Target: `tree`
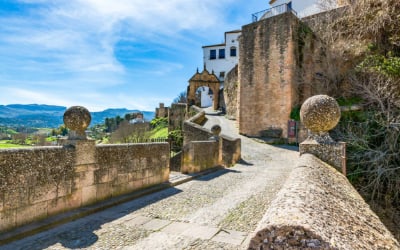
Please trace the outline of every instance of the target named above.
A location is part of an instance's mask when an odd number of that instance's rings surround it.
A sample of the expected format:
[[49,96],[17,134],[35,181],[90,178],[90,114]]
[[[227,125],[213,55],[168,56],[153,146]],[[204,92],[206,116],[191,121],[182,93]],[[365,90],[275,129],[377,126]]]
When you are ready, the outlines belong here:
[[323,40],[327,50],[328,63],[334,66],[329,68],[332,78],[347,83],[346,91],[342,91],[337,95],[346,98],[355,98],[359,100],[357,104],[363,107],[362,111],[343,112],[340,122],[333,135],[339,140],[347,142],[347,159],[348,177],[364,197],[369,201],[373,208],[378,204],[389,209],[384,211],[390,218],[384,221],[391,221],[398,226],[387,227],[394,229],[394,235],[400,236],[398,223],[392,219],[398,217],[400,213],[392,213],[400,208],[400,99],[400,0],[356,0],[345,8],[320,15],[321,19],[313,23],[313,31]]
[[142,141],[150,138],[149,131],[149,124],[147,123],[135,124],[131,124],[127,121],[123,121],[115,132],[112,133],[110,140],[111,143],[128,143]]
[[185,91],[181,92],[173,101],[173,103],[187,103],[187,92]]

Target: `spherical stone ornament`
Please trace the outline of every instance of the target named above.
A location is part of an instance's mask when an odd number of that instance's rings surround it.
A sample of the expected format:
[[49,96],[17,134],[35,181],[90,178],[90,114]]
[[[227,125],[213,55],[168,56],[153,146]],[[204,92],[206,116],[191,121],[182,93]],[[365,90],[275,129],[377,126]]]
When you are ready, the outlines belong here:
[[84,107],[80,106],[72,106],[65,111],[63,119],[65,126],[69,129],[75,131],[79,135],[84,135],[86,128],[90,125],[91,119],[91,115],[89,111]]
[[300,117],[303,124],[310,130],[315,133],[323,133],[327,132],[335,127],[338,123],[341,115],[340,108],[338,104],[335,99],[326,95],[317,95],[309,98],[305,101],[301,107],[300,113]]
[[218,125],[213,125],[211,129],[211,133],[212,132],[214,136],[218,136],[221,132],[221,127]]

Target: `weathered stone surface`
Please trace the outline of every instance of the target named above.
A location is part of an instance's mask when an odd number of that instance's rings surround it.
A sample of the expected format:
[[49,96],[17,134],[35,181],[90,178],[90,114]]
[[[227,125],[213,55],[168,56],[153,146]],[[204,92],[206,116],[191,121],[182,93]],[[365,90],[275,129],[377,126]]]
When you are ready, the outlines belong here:
[[235,120],[237,116],[238,108],[238,104],[237,102],[239,86],[238,71],[238,65],[237,65],[229,72],[228,72],[225,78],[224,83],[224,87],[223,91],[226,110],[226,118],[231,119]]
[[221,132],[221,126],[217,125],[215,125],[211,127],[211,131],[213,135],[214,136],[219,136],[219,135]]
[[301,155],[307,153],[315,155],[320,159],[335,167],[335,168],[344,170],[346,165],[345,152],[346,148],[344,143],[337,143],[329,136],[328,131],[336,126],[340,119],[340,108],[335,99],[326,95],[317,95],[307,99],[303,104],[300,111],[300,116],[304,125],[311,131],[307,139],[300,144],[299,151]]
[[[181,171],[189,171],[188,169],[195,169],[190,171],[197,172],[195,171],[205,170],[204,164],[212,164],[206,167],[209,168],[219,165],[227,167],[231,166],[240,160],[241,152],[241,142],[240,138],[233,138],[224,135],[220,136],[221,128],[219,125],[213,125],[212,128],[206,129],[199,124],[203,124],[207,121],[204,110],[193,117],[184,122],[183,130],[184,136],[184,146],[182,154],[182,166]],[[219,142],[215,149],[215,153],[208,148],[206,144],[202,143],[203,142],[209,143],[210,138],[211,140],[218,139]],[[199,154],[201,157],[195,156],[192,154]],[[194,142],[199,145],[190,145]],[[204,148],[204,152],[199,149]]]
[[345,177],[334,169],[314,156],[309,154],[301,155],[300,161],[266,212],[250,242],[249,249],[382,249],[400,249],[400,245],[394,238]]
[[65,124],[67,128],[75,132],[73,133],[69,132],[69,139],[86,139],[85,131],[88,126],[89,126],[91,121],[91,117],[90,113],[85,107],[79,106],[72,106],[65,111],[63,119]]
[[75,140],[74,147],[44,147],[28,149],[20,149],[0,150],[0,228],[1,232],[62,212],[68,211],[82,206],[91,204],[109,197],[133,191],[148,185],[154,185],[168,180],[169,170],[169,143],[106,145],[96,147],[94,141],[84,140]]
[[181,130],[183,126],[183,124],[186,118],[187,108],[187,104],[185,103],[173,103],[172,105],[171,103],[171,108],[169,110],[169,116],[168,114],[169,122],[169,128],[168,126],[169,131],[177,130]]
[[313,132],[318,134],[326,132],[334,128],[338,124],[341,115],[340,108],[338,104],[335,99],[326,95],[317,95],[309,98],[304,102],[301,108],[300,112],[300,116],[301,120],[306,127]]
[[192,141],[183,147],[182,152],[182,162],[181,173],[197,173],[216,166],[219,165],[219,142],[213,141]]
[[315,136],[318,140],[314,140],[312,136],[307,139],[300,144],[299,151],[300,155],[308,153],[313,155],[325,162],[336,168],[338,170],[342,172],[346,165],[345,153],[346,147],[346,143],[341,143],[333,142],[329,135],[324,137],[326,140],[322,142],[317,142],[322,139],[320,136]]
[[323,73],[327,71],[326,54],[323,44],[307,26],[297,19],[293,14],[288,12],[283,14],[259,21],[242,27],[242,33],[240,41],[239,76],[238,115],[240,133],[251,136],[261,136],[262,131],[270,127],[282,128],[282,138],[287,138],[287,125],[292,109],[309,97],[316,94],[329,94],[329,87],[326,83]]
[[169,108],[164,106],[164,103],[160,103],[158,108],[156,108],[155,113],[155,117],[157,118],[161,118],[168,117],[169,112]]
[[214,110],[218,110],[218,99],[220,88],[220,82],[216,75],[212,72],[212,73],[208,72],[207,69],[203,68],[205,69],[200,73],[199,72],[195,73],[189,81],[189,84],[187,94],[187,100],[189,105],[194,105],[195,103],[196,90],[200,87],[204,86],[209,87],[212,91],[215,98],[214,97],[213,104],[213,108]]

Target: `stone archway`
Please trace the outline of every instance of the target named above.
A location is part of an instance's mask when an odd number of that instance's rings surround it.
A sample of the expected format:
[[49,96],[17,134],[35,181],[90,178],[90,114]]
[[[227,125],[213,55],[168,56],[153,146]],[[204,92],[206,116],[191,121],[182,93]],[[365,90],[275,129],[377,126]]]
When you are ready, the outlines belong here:
[[189,105],[193,105],[195,102],[196,94],[196,90],[200,87],[204,86],[210,88],[212,91],[214,96],[213,105],[213,109],[217,111],[219,105],[218,100],[219,93],[220,87],[220,82],[217,77],[212,71],[211,75],[204,67],[204,70],[200,73],[197,71],[192,77],[189,81],[189,84],[187,94],[187,100]]

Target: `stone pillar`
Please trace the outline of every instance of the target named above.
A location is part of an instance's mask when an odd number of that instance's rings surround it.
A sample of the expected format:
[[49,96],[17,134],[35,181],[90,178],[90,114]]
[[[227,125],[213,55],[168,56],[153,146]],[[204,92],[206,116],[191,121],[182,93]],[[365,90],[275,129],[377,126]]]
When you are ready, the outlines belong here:
[[222,158],[223,154],[222,141],[220,137],[221,130],[222,130],[220,126],[218,125],[214,125],[211,127],[211,131],[213,135],[210,139],[211,140],[216,140],[214,141],[218,142],[218,163],[219,165],[223,165],[223,160]]
[[75,150],[75,170],[76,176],[74,180],[73,189],[73,207],[78,207],[82,205],[87,205],[96,201],[96,193],[97,191],[95,183],[94,172],[97,168],[96,161],[96,148],[94,140],[87,139],[85,132],[91,121],[91,117],[90,113],[86,108],[79,106],[73,106],[66,110],[63,118],[65,126],[69,129],[69,134],[68,139],[64,142],[64,146],[69,147],[73,147]]
[[339,106],[335,99],[326,95],[317,95],[307,99],[303,104],[300,111],[300,117],[302,122],[309,131],[308,138],[300,144],[299,150],[301,155],[305,153],[313,154],[323,161],[329,164],[345,173],[345,169],[346,165],[343,159],[345,156],[345,144],[336,142],[331,138],[328,132],[336,126],[340,119],[341,114]]

